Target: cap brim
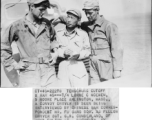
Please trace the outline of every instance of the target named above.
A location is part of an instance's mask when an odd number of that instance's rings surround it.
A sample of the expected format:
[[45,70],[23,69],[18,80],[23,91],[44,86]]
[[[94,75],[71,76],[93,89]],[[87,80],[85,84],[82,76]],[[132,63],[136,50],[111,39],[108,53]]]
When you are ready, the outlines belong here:
[[48,1],[50,0],[36,0],[38,1],[34,2],[34,4],[38,4],[46,1],[47,2],[48,2],[50,3],[45,6],[48,8],[52,7],[51,6],[50,2]]
[[85,7],[81,10],[93,9],[95,7]]
[[79,18],[79,16],[73,11],[67,11],[67,13],[70,13],[74,15]]
[[48,1],[46,0],[37,0],[33,3],[36,4],[38,4],[44,1]]

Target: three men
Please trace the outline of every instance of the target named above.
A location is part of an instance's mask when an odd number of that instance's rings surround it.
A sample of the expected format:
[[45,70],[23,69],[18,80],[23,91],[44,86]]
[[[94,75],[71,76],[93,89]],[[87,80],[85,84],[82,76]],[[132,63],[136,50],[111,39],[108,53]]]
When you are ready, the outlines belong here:
[[[58,50],[59,57],[65,58],[65,60],[59,64],[59,69],[58,78],[61,79],[65,78],[64,81],[66,81],[69,86],[75,87],[82,86],[86,86],[88,82],[87,80],[88,78],[84,65],[81,59],[89,56],[91,46],[90,69],[91,84],[101,82],[110,79],[117,78],[121,76],[122,64],[123,51],[121,45],[118,34],[118,29],[116,25],[104,19],[104,17],[99,15],[99,11],[100,9],[98,0],[85,0],[83,9],[88,19],[89,20],[80,24],[82,30],[77,28],[78,22],[80,22],[81,17],[81,13],[77,10],[72,9],[67,12],[68,18],[60,17],[61,21],[66,23],[66,29],[58,31],[59,40],[59,44],[55,41],[56,37],[56,32],[52,27],[50,22],[42,17],[46,10],[50,5],[48,0],[28,0],[29,10],[28,14],[22,19],[15,22],[6,30],[5,35],[2,40],[1,56],[3,63],[8,72],[14,69],[19,70],[20,78],[20,87],[33,87],[48,86],[56,80],[56,76],[54,66],[50,66],[50,62],[54,59],[51,58],[51,51],[55,51],[60,46]],[[18,63],[13,59],[11,45],[14,40],[17,44],[20,55],[20,60]],[[88,33],[90,42],[89,44],[87,35],[84,31]]]
[[59,64],[59,68],[58,77],[61,81],[62,86],[67,87],[83,87],[88,86],[88,75],[83,62],[81,59],[83,59],[89,56],[91,52],[90,51],[90,45],[88,36],[86,32],[78,28],[78,23],[80,22],[81,18],[81,13],[79,10],[75,9],[72,9],[67,11],[67,15],[66,28],[57,32],[59,45],[60,46],[58,50],[59,56],[60,57],[64,58],[64,60]]
[[[81,29],[87,32],[89,36],[91,48],[90,68],[91,84],[93,84],[104,81],[110,79],[117,78],[121,76],[122,66],[123,51],[121,45],[121,41],[119,40],[118,29],[116,25],[108,21],[102,16],[99,15],[99,11],[100,9],[98,0],[85,0],[83,5],[84,5],[83,9],[88,19],[88,21],[84,22],[81,23]],[[65,17],[61,16],[60,17],[61,22],[66,23],[67,19]]]
[[[54,59],[51,56],[51,51],[55,50],[58,46],[57,42],[55,41],[56,39],[56,33],[54,29],[51,25],[50,22],[42,17],[44,14],[46,10],[50,5],[49,1],[47,0],[28,0],[29,11],[27,15],[24,18],[19,20],[15,22],[6,30],[3,38],[1,44],[2,44],[1,49],[1,54],[2,62],[7,71],[10,71],[14,69],[19,71],[20,83],[20,87],[46,87],[53,83],[56,79],[55,69],[53,65],[52,67],[50,62]],[[15,41],[17,45],[19,51],[20,57],[20,61],[18,62],[15,61],[12,56],[12,50],[11,45],[13,41]]]

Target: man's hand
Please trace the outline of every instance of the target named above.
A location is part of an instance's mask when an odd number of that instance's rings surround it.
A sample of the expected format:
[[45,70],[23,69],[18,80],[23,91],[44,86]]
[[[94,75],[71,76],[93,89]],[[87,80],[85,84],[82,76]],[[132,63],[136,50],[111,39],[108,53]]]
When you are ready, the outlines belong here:
[[21,61],[17,62],[19,63],[15,62],[13,63],[14,69],[18,70],[27,68],[28,66],[28,65]]
[[58,52],[56,51],[55,53],[51,53],[51,59],[49,60],[49,64],[50,66],[55,64],[56,62],[57,56],[58,58]]
[[16,83],[11,84],[14,86],[12,87],[19,87],[19,85],[20,84]]
[[49,65],[51,66],[55,64],[56,62],[56,60],[52,59],[49,61]]
[[78,60],[78,59],[80,55],[81,54],[74,54],[76,55],[72,55],[69,59],[70,60]]
[[69,49],[68,49],[64,51],[64,54],[65,58],[68,58],[72,55],[73,51]]
[[119,71],[114,71],[114,76],[113,74],[114,79],[121,77],[121,71],[117,70]]
[[59,16],[55,16],[55,17],[50,20],[50,21],[53,25],[54,26],[59,25],[57,24],[61,23],[61,19],[60,21]]

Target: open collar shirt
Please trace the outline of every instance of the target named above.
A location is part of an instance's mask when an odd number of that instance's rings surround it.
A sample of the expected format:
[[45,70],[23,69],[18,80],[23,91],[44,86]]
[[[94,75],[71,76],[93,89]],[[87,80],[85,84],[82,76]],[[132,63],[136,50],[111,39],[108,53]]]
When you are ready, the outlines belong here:
[[75,30],[69,33],[66,29],[64,29],[57,31],[58,41],[60,47],[59,48],[59,56],[64,58],[64,52],[66,49],[70,49],[71,50],[75,53],[76,53],[80,54],[79,59],[82,59],[88,57],[90,54],[90,47],[89,38],[86,32],[77,28]]

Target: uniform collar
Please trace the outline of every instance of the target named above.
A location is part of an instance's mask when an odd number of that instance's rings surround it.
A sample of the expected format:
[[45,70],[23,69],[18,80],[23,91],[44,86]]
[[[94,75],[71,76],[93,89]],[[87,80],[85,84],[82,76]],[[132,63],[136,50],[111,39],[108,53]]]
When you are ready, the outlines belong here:
[[23,19],[25,28],[29,30],[30,33],[34,36],[35,36],[35,32],[31,25],[31,22],[27,20],[26,16],[28,15],[26,14]]
[[36,24],[40,24],[38,25],[43,24],[41,23],[43,22],[41,18],[38,22],[39,23],[34,22],[29,19],[27,15],[29,14],[26,14],[24,18],[25,21],[34,25]]
[[105,19],[104,19],[103,15],[99,15],[98,14],[97,19],[93,25],[88,25],[88,27],[92,30],[96,27],[94,26],[98,26],[97,25],[101,27],[102,24]]
[[99,16],[98,16],[96,21],[95,24],[96,25],[97,25],[101,26],[104,20],[104,19],[103,15]]
[[63,36],[69,36],[74,34],[79,35],[79,33],[78,28],[76,28],[71,32],[69,33],[66,28],[62,31],[64,31],[63,34]]
[[45,20],[44,22],[42,18],[39,22],[39,24],[40,26],[37,32],[37,34],[36,34],[31,26],[32,22],[31,21],[27,19],[27,13],[24,18],[23,17],[24,21],[25,27],[29,27],[30,29],[30,31],[33,35],[34,36],[38,37],[45,28],[47,31],[46,27],[46,23]]

